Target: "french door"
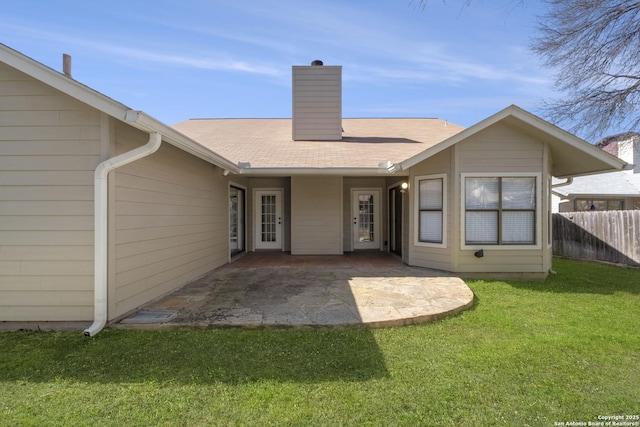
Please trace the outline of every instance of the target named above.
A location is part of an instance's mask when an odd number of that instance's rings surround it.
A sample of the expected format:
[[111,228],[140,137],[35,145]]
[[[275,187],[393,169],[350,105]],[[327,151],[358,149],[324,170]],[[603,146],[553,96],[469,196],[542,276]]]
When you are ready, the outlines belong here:
[[380,249],[381,235],[380,237],[380,189],[374,189],[370,190],[352,190],[352,224],[353,250],[372,249]]
[[282,205],[283,191],[280,189],[264,189],[255,191],[255,222],[255,249],[282,249],[282,225],[283,221],[282,212],[283,210]]
[[389,221],[389,235],[390,251],[400,256],[402,255],[402,220],[403,216],[402,205],[402,193],[399,186],[389,189],[389,195],[388,199],[389,207],[388,215]]
[[245,190],[243,189],[231,186],[230,189],[230,251],[232,256],[244,251],[245,249]]

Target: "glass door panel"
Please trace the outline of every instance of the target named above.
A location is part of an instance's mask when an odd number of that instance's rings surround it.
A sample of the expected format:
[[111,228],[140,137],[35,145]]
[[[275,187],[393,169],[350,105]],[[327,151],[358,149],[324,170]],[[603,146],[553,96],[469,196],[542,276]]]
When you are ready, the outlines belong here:
[[380,249],[380,209],[379,205],[380,197],[380,190],[353,190],[352,195],[353,241],[353,250],[364,249]]
[[256,190],[255,203],[255,249],[282,249],[282,190]]

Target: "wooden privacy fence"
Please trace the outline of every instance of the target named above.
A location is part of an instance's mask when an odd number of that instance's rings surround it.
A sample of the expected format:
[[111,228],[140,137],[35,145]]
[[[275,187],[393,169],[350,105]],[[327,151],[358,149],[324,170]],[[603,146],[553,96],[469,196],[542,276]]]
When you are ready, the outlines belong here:
[[598,211],[557,213],[553,215],[553,255],[581,259],[597,260],[636,266],[640,265],[640,210],[625,210],[623,211]]

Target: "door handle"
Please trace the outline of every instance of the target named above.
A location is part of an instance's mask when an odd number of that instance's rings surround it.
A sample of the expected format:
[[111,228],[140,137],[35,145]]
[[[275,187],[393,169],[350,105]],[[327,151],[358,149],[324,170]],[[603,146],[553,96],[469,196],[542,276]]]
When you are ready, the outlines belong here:
[[280,216],[278,219],[278,223],[280,226],[282,219]]
[[354,221],[353,224],[357,224],[357,217],[354,217],[353,220]]

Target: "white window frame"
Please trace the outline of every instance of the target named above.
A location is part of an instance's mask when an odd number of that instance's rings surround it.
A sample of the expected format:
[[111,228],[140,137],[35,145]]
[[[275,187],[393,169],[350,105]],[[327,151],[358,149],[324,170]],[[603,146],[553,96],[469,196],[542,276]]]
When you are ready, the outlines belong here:
[[[437,248],[447,248],[447,244],[448,236],[447,232],[448,214],[448,193],[447,174],[436,174],[432,175],[415,176],[414,180],[413,188],[414,194],[414,246]],[[420,216],[420,201],[419,182],[422,180],[430,180],[433,179],[442,179],[443,190],[442,194],[443,198],[442,215],[442,243],[425,242],[421,241],[419,236],[420,230],[419,226]]]
[[[523,250],[542,249],[542,184],[542,175],[538,172],[491,172],[489,173],[462,173],[460,183],[460,221],[461,225],[460,236],[462,250],[474,250],[490,248],[492,250]],[[466,178],[484,178],[482,177],[499,178],[511,178],[534,177],[536,191],[535,198],[536,202],[535,213],[535,244],[531,245],[511,245],[489,244],[466,244]]]
[[547,214],[546,212],[547,220],[547,230],[546,234],[547,242],[547,249],[552,249],[553,243],[553,226],[552,203],[552,194],[551,190],[552,186],[552,176],[548,175],[546,186],[544,190],[547,192]]

